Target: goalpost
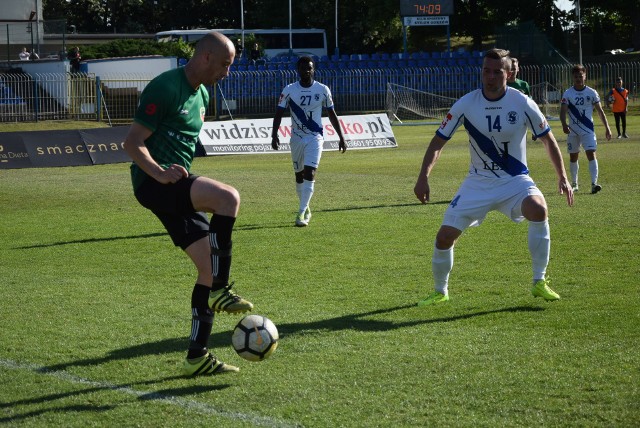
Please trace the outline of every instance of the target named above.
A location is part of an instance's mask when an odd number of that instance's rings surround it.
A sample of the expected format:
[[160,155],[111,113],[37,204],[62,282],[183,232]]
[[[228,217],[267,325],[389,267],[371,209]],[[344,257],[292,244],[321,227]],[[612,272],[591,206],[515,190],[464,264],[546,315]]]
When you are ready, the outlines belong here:
[[535,100],[543,114],[545,115],[548,120],[559,120],[560,112],[560,106],[562,94],[560,90],[552,85],[548,82],[543,82],[531,86],[530,89],[531,93],[531,97]]
[[[449,109],[457,99],[443,96],[392,83],[387,83],[385,110],[391,124],[396,125],[412,125],[439,124]],[[559,120],[560,112],[560,103],[562,94],[560,90],[548,82],[544,82],[530,86],[531,96],[536,102],[548,120]]]
[[386,100],[386,110],[390,123],[394,124],[411,125],[438,124],[456,100],[457,99],[422,91],[393,83],[387,83]]

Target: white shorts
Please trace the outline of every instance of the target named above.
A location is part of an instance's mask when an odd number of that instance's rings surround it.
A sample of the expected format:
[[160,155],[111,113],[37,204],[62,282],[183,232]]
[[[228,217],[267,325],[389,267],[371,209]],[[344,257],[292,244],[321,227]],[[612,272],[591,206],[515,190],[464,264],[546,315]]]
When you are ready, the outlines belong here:
[[296,141],[292,136],[290,143],[291,155],[294,172],[299,172],[303,171],[305,165],[307,165],[317,169],[319,165],[322,153],[323,138],[319,136],[307,136],[300,140]]
[[568,153],[580,153],[580,146],[582,146],[585,151],[590,150],[595,151],[597,146],[596,138],[595,134],[589,134],[580,136],[575,134],[569,134],[567,137],[567,141]]
[[516,223],[524,220],[521,208],[523,200],[528,196],[537,195],[543,197],[542,193],[536,186],[533,180],[527,175],[521,175],[505,178],[490,178],[470,174],[465,179],[445,212],[442,225],[450,226],[462,231],[469,227],[480,225],[489,211],[500,211]]

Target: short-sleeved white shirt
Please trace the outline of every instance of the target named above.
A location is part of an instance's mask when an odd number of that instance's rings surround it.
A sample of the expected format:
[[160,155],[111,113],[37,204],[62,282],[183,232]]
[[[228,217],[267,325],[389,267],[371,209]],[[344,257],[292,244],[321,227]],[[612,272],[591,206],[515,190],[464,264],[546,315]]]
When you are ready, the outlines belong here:
[[551,130],[545,117],[533,100],[515,89],[507,87],[504,95],[498,100],[488,100],[479,88],[465,95],[453,104],[436,134],[446,140],[450,139],[458,127],[463,124],[469,136],[471,161],[469,173],[485,177],[502,178],[528,174],[526,150],[528,127],[536,138],[546,134]]
[[329,88],[325,85],[316,81],[308,88],[301,86],[299,81],[288,85],[283,89],[278,102],[278,108],[286,109],[288,106],[291,112],[292,132],[292,138],[291,142],[300,141],[305,138],[311,137],[322,138],[323,134],[322,117],[323,108],[334,108],[331,92]]
[[568,125],[570,130],[570,134],[581,136],[590,135],[595,135],[593,117],[594,105],[600,102],[600,98],[596,90],[586,85],[583,89],[579,90],[572,87],[565,91],[562,98],[561,103],[567,105],[569,118]]

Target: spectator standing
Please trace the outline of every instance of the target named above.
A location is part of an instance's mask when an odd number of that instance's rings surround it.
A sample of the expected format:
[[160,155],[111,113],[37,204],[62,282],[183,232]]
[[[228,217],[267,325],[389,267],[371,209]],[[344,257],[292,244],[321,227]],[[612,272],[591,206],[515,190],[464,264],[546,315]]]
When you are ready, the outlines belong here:
[[80,50],[78,46],[72,48],[69,52],[67,56],[67,59],[69,59],[72,72],[77,73],[80,71],[80,63],[81,59]]
[[256,63],[261,57],[261,52],[258,43],[255,43],[251,51],[250,52],[250,58],[253,63],[256,64]]
[[[617,133],[617,139],[624,138],[629,138],[626,132],[626,115],[628,107],[628,99],[629,91],[623,87],[623,81],[622,77],[618,77],[615,84],[615,87],[611,89],[606,98],[607,108],[612,102],[612,111],[614,115]],[[622,124],[622,134],[621,131],[620,124]]]
[[19,56],[20,60],[25,61],[29,60],[30,58],[30,54],[25,46],[19,54]]
[[577,192],[579,187],[578,182],[578,176],[579,166],[578,162],[581,145],[589,162],[589,170],[591,178],[591,193],[595,194],[603,188],[598,182],[599,170],[596,153],[597,145],[593,119],[593,109],[597,112],[605,128],[607,141],[611,139],[611,131],[605,114],[602,108],[598,91],[586,85],[586,68],[581,64],[577,64],[572,68],[573,86],[565,91],[562,97],[561,103],[560,118],[564,133],[568,134],[567,141],[567,146],[570,157],[570,170],[573,191]]

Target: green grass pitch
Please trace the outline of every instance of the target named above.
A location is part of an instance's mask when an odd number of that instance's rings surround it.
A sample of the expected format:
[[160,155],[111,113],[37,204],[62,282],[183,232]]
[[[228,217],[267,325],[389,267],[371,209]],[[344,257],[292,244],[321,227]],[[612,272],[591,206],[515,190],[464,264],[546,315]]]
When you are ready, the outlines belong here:
[[[431,308],[414,306],[432,290],[430,263],[433,241],[445,208],[468,169],[468,150],[463,130],[448,144],[432,175],[432,203],[421,206],[411,192],[427,144],[435,130],[434,126],[395,127],[399,148],[325,153],[318,173],[311,225],[304,229],[293,227],[297,203],[288,154],[227,156],[196,159],[193,171],[237,186],[243,199],[235,229],[232,277],[238,292],[255,304],[254,312],[271,318],[280,330],[281,342],[271,359],[255,364],[240,359],[231,348],[231,333],[240,316],[217,315],[209,347],[223,360],[242,368],[239,374],[191,379],[178,376],[190,329],[190,294],[196,276],[186,256],[170,242],[159,222],[136,202],[131,191],[127,165],[0,171],[0,319],[0,424],[9,426],[68,427],[106,426],[169,427],[235,427],[602,426],[637,426],[640,422],[640,295],[638,285],[640,270],[639,218],[640,116],[629,116],[629,139],[605,142],[598,124],[601,194],[578,193],[573,209],[557,191],[554,171],[540,143],[529,143],[529,168],[548,201],[553,248],[548,273],[562,300],[550,304],[530,296],[531,271],[524,224],[517,225],[493,212],[481,227],[467,230],[458,243],[450,283],[451,303]],[[588,166],[581,154],[581,185],[588,190]],[[557,121],[552,125],[565,153],[565,138]]]

